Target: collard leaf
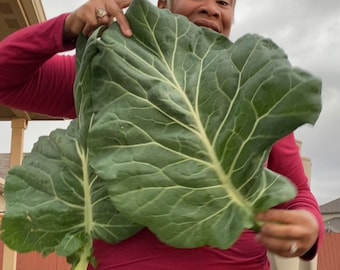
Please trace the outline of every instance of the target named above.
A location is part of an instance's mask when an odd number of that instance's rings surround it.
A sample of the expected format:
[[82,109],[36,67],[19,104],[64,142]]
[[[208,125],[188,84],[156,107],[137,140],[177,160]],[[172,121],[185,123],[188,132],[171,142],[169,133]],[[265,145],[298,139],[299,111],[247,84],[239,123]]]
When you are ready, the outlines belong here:
[[5,188],[6,210],[2,223],[2,231],[1,238],[9,247],[20,252],[38,251],[45,255],[54,252],[61,256],[66,256],[76,269],[87,269],[88,260],[91,256],[93,239],[99,239],[112,243],[118,242],[136,233],[141,227],[133,223],[115,209],[109,197],[103,180],[99,178],[88,164],[87,149],[80,144],[77,135],[79,128],[75,119],[67,130],[57,129],[48,136],[41,137],[30,153],[25,156],[23,165],[11,169],[7,178]]
[[227,249],[236,240],[244,228],[256,228],[253,215],[294,197],[295,189],[285,178],[263,168],[272,144],[302,124],[315,122],[320,111],[320,81],[307,73],[291,67],[284,52],[271,41],[256,35],[246,35],[233,44],[222,35],[195,26],[184,18],[156,8],[146,0],[135,0],[126,15],[134,33],[132,38],[123,38],[117,25],[113,24],[98,40],[99,30],[87,41],[80,39],[77,52],[76,105],[78,116],[66,130],[56,130],[36,143],[31,153],[26,155],[22,165],[11,170],[5,184],[6,213],[1,224],[1,239],[11,248],[21,252],[38,251],[46,255],[55,251],[60,255],[68,257],[75,269],[85,269],[90,256],[93,238],[115,243],[132,235],[146,225],[163,241],[170,245],[187,248],[209,245]]
[[157,9],[145,0],[134,1],[126,15],[134,33],[132,38],[122,37],[116,24],[105,31],[101,38],[89,44],[88,50],[97,51],[81,65],[91,66],[91,72],[86,74],[89,85],[82,83],[77,99],[85,93],[92,106],[83,106],[85,115],[88,110],[95,113],[89,130],[88,143],[90,151],[90,163],[100,177],[106,180],[110,197],[117,208],[130,219],[149,228],[165,243],[178,247],[190,248],[208,245],[227,249],[235,242],[244,229],[255,229],[258,225],[254,220],[255,214],[295,197],[295,188],[283,177],[263,168],[272,144],[305,123],[315,123],[320,111],[320,81],[304,71],[291,66],[284,52],[272,41],[256,35],[246,35],[233,43],[223,36],[194,25],[182,16],[174,16],[167,11]]

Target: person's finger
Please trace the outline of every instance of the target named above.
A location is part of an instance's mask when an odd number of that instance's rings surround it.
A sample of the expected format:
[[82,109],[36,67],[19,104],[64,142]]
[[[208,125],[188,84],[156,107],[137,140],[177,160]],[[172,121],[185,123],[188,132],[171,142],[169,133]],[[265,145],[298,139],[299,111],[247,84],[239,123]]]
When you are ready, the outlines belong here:
[[292,257],[299,256],[303,255],[306,251],[301,245],[300,241],[297,239],[284,239],[268,237],[261,234],[260,233],[257,237],[257,241],[264,245],[268,250],[278,255],[285,257]]
[[100,26],[100,24],[98,22],[96,17],[92,15],[90,15],[86,17],[85,23],[82,30],[82,34],[85,36],[89,36],[96,28]]
[[259,221],[266,222],[277,222],[287,224],[296,223],[299,219],[300,214],[299,211],[289,210],[290,211],[279,209],[271,209],[267,211],[258,215],[257,218]]
[[119,23],[120,29],[123,35],[127,37],[131,37],[132,36],[132,32],[129,24],[125,16],[122,11],[122,13],[117,14],[116,18],[118,25]]
[[264,223],[260,230],[261,234],[270,237],[281,238],[290,238],[294,239],[295,238],[299,238],[305,235],[306,231],[306,229],[302,226],[294,224],[290,224],[290,225],[282,223],[273,223],[267,222],[269,223]]
[[123,35],[129,37],[133,34],[132,33],[130,26],[127,19],[126,18],[123,9],[128,7],[130,5],[131,1],[132,0],[122,0],[118,1],[113,1],[106,7],[108,12],[110,16],[114,17],[118,24]]
[[133,0],[117,0],[118,6],[122,9],[129,7],[132,1]]

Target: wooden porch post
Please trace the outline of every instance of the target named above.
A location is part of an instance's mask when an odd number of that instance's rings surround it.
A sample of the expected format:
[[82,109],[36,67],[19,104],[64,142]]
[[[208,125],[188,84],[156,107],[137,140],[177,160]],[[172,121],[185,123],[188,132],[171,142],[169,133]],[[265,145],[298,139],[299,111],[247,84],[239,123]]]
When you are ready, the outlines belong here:
[[[12,131],[11,144],[10,155],[10,159],[9,164],[10,168],[14,166],[22,164],[23,154],[24,136],[24,132],[27,126],[27,120],[22,118],[11,119],[13,120],[11,125]],[[3,270],[16,270],[17,260],[17,253],[4,245],[4,249],[2,267]]]

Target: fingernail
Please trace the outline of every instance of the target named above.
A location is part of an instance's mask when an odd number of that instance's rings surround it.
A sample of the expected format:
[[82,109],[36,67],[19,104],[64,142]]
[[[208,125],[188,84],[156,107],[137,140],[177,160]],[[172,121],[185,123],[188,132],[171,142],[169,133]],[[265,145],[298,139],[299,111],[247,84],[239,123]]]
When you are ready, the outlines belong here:
[[131,37],[132,35],[132,33],[131,29],[127,29],[125,30],[126,36]]

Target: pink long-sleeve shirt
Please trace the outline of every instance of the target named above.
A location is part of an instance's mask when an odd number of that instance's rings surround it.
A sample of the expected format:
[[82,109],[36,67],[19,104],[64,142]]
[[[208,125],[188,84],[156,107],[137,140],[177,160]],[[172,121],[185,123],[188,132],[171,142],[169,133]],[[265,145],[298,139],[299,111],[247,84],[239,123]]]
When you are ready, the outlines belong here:
[[[58,55],[58,53],[74,48],[74,44],[64,45],[62,38],[62,33],[66,14],[45,22],[19,31],[0,42],[0,103],[14,108],[61,117],[70,118],[76,118],[73,95],[73,85],[75,77],[75,56]],[[98,240],[94,242],[94,254],[98,262],[98,270],[176,270],[269,270],[270,266],[266,254],[265,248],[256,242],[254,232],[246,230],[235,244],[229,250],[224,250],[208,247],[192,249],[178,249],[170,247],[162,243],[146,228],[132,237],[115,245],[105,243]],[[297,186],[298,194],[295,199],[278,207],[286,209],[304,209],[312,213],[319,222],[319,240],[302,258],[308,260],[314,257],[323,236],[323,224],[317,203],[309,188],[293,133],[277,142],[273,147],[268,160],[268,168],[289,178]],[[89,270],[94,269],[89,265]]]

